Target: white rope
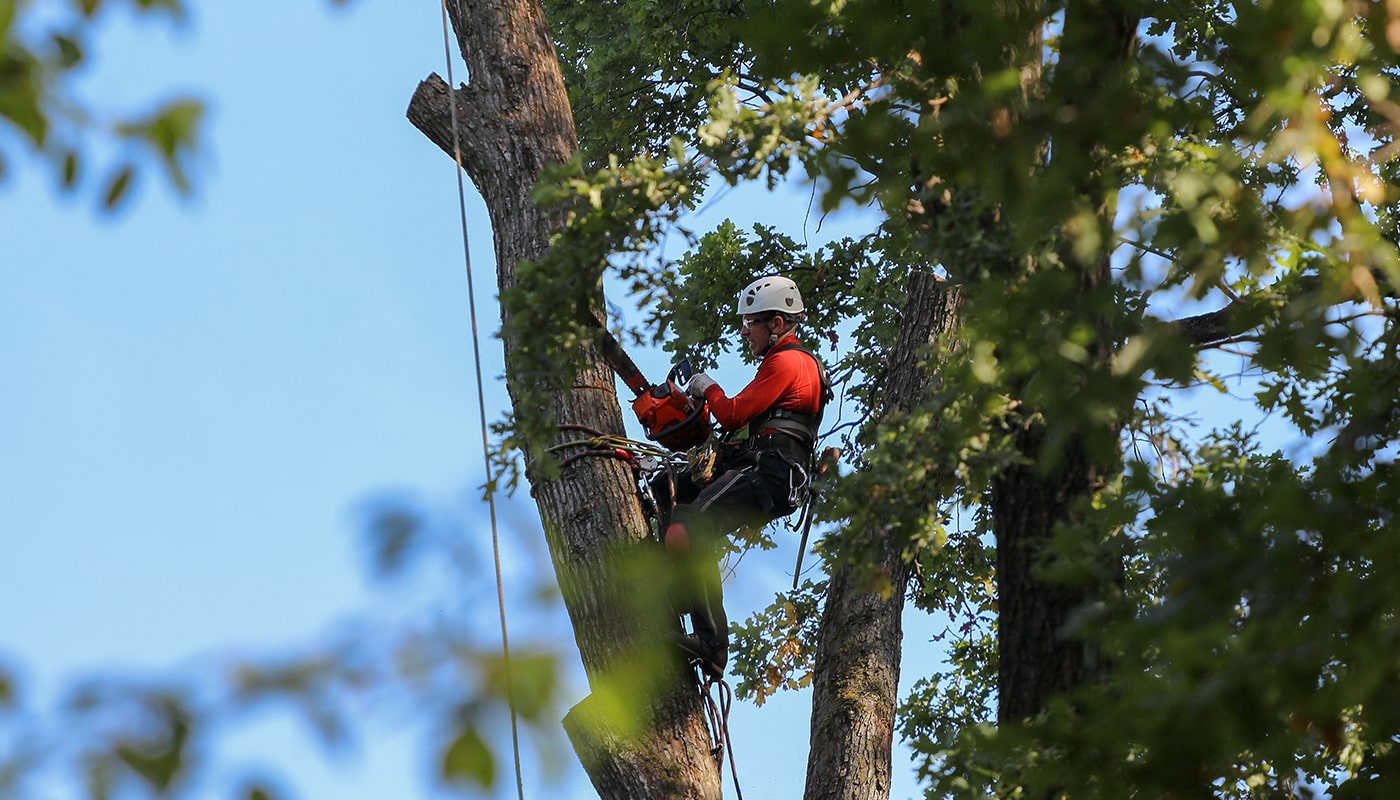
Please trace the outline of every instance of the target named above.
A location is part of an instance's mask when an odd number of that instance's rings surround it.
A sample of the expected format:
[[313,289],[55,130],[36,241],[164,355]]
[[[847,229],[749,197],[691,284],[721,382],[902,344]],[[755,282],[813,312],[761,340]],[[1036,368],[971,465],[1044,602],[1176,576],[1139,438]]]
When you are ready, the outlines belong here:
[[518,798],[524,800],[516,708],[513,687],[496,511],[494,500],[494,477],[490,459],[480,352],[468,231],[459,126],[456,103],[456,85],[453,75],[447,0],[442,0],[442,22],[453,148],[468,295],[480,421],[480,431],[486,480],[501,631],[502,648],[505,670],[505,686],[510,713],[512,746]]

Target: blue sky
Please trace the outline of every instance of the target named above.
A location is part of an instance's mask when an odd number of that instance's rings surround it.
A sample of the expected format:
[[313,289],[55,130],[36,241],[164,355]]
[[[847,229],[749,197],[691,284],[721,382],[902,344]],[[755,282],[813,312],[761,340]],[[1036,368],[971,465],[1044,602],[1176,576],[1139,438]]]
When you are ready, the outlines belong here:
[[[150,169],[127,209],[111,217],[95,212],[94,191],[65,197],[35,162],[19,163],[0,187],[0,369],[6,388],[0,395],[0,538],[0,667],[17,675],[31,707],[49,708],[72,681],[84,675],[171,675],[240,655],[277,652],[324,640],[350,618],[392,619],[419,606],[426,591],[375,586],[357,532],[367,498],[404,497],[452,517],[477,554],[490,553],[476,488],[483,480],[455,181],[449,161],[404,119],[404,110],[419,79],[444,67],[439,6],[363,0],[339,10],[317,0],[247,0],[237,3],[197,2],[185,28],[114,18],[104,21],[80,93],[100,108],[131,109],[178,93],[194,93],[209,103],[210,117],[192,199],[180,201]],[[235,776],[240,763],[268,764],[296,797],[345,799],[430,796],[425,731],[399,713],[374,718],[356,745],[327,759],[293,716],[261,713],[223,738],[227,755],[215,778]],[[737,703],[732,722],[743,789],[753,797],[800,798],[806,753],[809,694],[780,696],[759,709]],[[796,537],[786,536],[777,552],[748,556],[728,588],[731,617],[741,617],[789,584]],[[514,588],[550,581],[524,495],[502,510],[506,573]],[[482,334],[497,327],[489,230],[480,200],[468,193]],[[806,195],[760,204],[734,192],[690,222],[701,227],[783,208],[794,231],[802,232]],[[522,639],[571,641],[557,605],[542,612],[522,588],[511,596]],[[552,784],[527,752],[526,796],[595,797],[570,755]],[[498,632],[489,569],[461,593],[473,604],[485,647]],[[498,341],[482,338],[489,419],[498,418],[504,402]],[[937,657],[918,628],[910,638],[905,676],[916,676]],[[715,374],[724,384],[741,384],[747,375],[737,360]],[[646,370],[664,371],[662,354],[635,354]],[[896,784],[896,797],[915,795],[907,773]],[[498,725],[492,744],[506,753],[509,733]],[[564,703],[583,697],[575,674]],[[515,795],[507,762],[503,797]]]

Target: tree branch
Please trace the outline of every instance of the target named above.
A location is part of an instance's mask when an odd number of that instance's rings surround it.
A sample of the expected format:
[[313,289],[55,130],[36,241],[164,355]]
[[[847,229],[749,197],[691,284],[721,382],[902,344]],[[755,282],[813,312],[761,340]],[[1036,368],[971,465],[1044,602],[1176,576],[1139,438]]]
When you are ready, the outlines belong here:
[[1223,342],[1240,332],[1231,328],[1231,323],[1243,302],[1236,302],[1215,311],[1176,320],[1170,323],[1182,336],[1196,346],[1204,348]]

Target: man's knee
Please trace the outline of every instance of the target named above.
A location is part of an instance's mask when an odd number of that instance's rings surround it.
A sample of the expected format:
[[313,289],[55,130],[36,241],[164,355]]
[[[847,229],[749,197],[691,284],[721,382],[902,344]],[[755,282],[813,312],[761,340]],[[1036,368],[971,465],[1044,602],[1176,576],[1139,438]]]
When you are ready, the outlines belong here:
[[664,540],[666,549],[674,558],[686,558],[690,552],[690,541],[689,532],[684,522],[680,521],[673,521],[665,531]]

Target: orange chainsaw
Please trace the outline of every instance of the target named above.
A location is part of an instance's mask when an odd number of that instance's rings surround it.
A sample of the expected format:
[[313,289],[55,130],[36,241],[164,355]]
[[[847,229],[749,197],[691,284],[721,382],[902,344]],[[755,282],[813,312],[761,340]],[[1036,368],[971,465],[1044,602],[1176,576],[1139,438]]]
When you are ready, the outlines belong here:
[[598,328],[600,348],[603,358],[636,396],[632,403],[632,407],[648,438],[673,451],[685,450],[705,442],[711,434],[711,421],[705,402],[692,397],[682,388],[692,377],[692,369],[687,359],[683,359],[672,368],[664,382],[653,385],[648,382],[617,340],[596,318],[588,314],[588,319]]

